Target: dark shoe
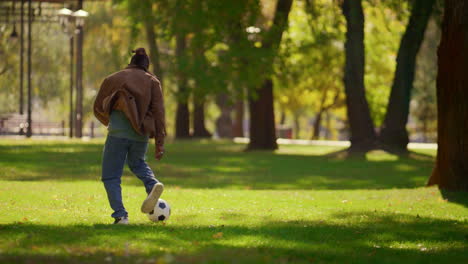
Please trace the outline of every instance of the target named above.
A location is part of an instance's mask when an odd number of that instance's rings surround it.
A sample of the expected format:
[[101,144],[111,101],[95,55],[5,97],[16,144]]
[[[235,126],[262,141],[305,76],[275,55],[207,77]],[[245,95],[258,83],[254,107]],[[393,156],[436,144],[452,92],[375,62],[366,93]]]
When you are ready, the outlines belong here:
[[113,224],[120,224],[125,225],[129,224],[129,222],[128,217],[118,217],[116,218],[115,219],[115,220]]

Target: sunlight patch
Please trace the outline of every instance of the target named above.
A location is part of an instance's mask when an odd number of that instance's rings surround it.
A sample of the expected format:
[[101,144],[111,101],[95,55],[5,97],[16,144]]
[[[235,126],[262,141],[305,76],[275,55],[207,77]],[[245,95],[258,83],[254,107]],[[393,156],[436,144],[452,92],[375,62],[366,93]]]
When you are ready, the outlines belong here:
[[375,150],[368,152],[366,155],[366,159],[369,161],[397,161],[399,157],[396,155],[380,150]]

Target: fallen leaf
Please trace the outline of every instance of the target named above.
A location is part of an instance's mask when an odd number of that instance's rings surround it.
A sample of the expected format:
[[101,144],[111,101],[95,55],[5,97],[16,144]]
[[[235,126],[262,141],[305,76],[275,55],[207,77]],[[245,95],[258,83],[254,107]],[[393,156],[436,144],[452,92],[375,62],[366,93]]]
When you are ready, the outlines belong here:
[[223,236],[223,232],[219,232],[217,233],[212,236],[212,237],[216,239],[222,238]]

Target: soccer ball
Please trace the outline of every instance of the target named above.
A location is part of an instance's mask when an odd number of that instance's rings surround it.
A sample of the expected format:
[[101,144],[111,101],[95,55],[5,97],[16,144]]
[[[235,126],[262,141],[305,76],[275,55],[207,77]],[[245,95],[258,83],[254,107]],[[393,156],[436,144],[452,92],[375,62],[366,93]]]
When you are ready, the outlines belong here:
[[147,214],[149,220],[154,221],[152,222],[164,221],[168,220],[171,212],[170,206],[165,200],[161,199],[159,199],[155,206],[154,210]]

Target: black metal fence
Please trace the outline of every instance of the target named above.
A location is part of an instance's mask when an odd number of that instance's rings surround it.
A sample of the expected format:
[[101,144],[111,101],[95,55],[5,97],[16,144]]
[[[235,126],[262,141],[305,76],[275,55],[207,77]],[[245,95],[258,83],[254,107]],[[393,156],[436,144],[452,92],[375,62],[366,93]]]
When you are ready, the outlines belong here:
[[[66,127],[66,123],[63,119],[61,122],[39,121],[34,121],[32,128],[32,134],[36,136],[67,136],[69,132],[69,127]],[[0,135],[25,135],[27,128],[28,124],[26,118],[10,117],[0,117]],[[95,128],[95,124],[92,120],[87,127],[83,127],[83,135],[88,136],[92,138],[98,136],[102,136]]]
[[[34,135],[42,135],[65,136],[66,134],[65,121],[58,122],[38,121],[33,122],[32,130]],[[23,135],[26,133],[28,124],[25,119],[15,118],[10,119],[0,119],[0,135]]]

